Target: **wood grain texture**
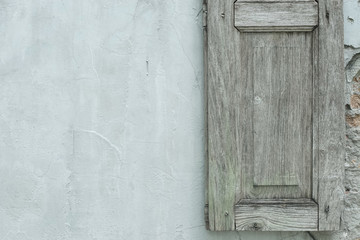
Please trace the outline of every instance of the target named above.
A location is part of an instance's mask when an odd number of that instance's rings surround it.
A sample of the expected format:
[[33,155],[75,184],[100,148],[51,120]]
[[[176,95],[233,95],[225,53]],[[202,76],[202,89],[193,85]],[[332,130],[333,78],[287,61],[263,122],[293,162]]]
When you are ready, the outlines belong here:
[[318,202],[318,187],[319,183],[318,179],[319,173],[319,136],[318,138],[319,132],[319,97],[318,99],[319,91],[319,41],[318,34],[319,28],[316,28],[312,34],[313,62],[313,102],[312,111],[313,109],[312,120],[313,125],[312,128],[312,186],[312,199],[316,202]]
[[238,0],[234,2],[254,3],[261,3],[266,2],[266,3],[270,2],[274,3],[275,2],[287,3],[300,2],[314,2],[314,0]]
[[312,231],[316,231],[318,227],[318,207],[316,203],[308,199],[288,199],[278,200],[265,199],[261,200],[243,200],[235,206],[235,212],[236,230],[241,231]]
[[257,2],[251,1],[237,1],[234,6],[235,10],[235,26],[239,31],[246,32],[274,32],[283,31],[287,32],[298,31],[304,32],[305,31],[312,31],[318,24],[318,5],[316,1],[301,1],[284,2],[272,1],[274,2],[267,1]]
[[235,81],[239,75],[238,69],[236,64],[240,55],[239,49],[239,33],[233,25],[233,0],[216,1],[212,0],[207,3],[207,33],[208,47],[207,49],[208,57],[207,89],[208,93],[208,150],[209,172],[208,178],[209,226],[210,230],[216,231],[235,230],[234,213],[234,204],[236,203],[238,188],[239,162],[240,156],[237,152],[238,135],[235,123],[237,118],[236,109],[239,104],[239,96],[240,88],[239,81]]
[[[311,108],[312,102],[312,33],[241,33],[241,66],[242,71],[238,78],[242,85],[240,108],[241,122],[234,123],[240,125],[241,130],[239,146],[241,155],[241,182],[240,198],[244,199],[255,198],[311,198],[311,119],[312,115]],[[289,177],[291,170],[296,177],[296,182],[291,183]]]
[[254,114],[253,118],[254,132],[254,186],[290,186],[305,183],[302,187],[311,189],[311,154],[312,104],[312,35],[305,33],[262,33],[260,34],[252,34],[252,45],[248,50],[253,52],[248,61],[256,65],[250,68],[259,67],[254,72],[251,79],[254,84]]
[[[206,28],[204,30],[205,43],[204,48],[205,66],[205,121],[207,138],[205,151],[207,155],[207,186],[205,216],[209,229],[214,231],[241,230],[283,231],[288,230],[300,231],[335,230],[339,228],[343,191],[342,183],[344,150],[343,151],[344,124],[342,46],[343,29],[342,24],[342,1],[319,0],[319,8],[320,14],[319,27],[312,32],[295,32],[247,33],[238,31],[234,26],[234,4],[232,0],[220,1],[208,0]],[[283,199],[294,199],[297,203],[305,198],[307,202],[313,199],[318,205],[314,214],[315,206],[313,202],[309,205],[288,204],[285,207],[278,203],[271,203],[269,199],[288,201]],[[260,220],[256,228],[248,222],[254,209],[258,214],[255,218]],[[258,3],[262,2],[275,3],[271,0],[237,1]],[[291,1],[285,0],[280,2],[314,3],[313,0],[301,1]],[[275,217],[269,219],[263,216]]]
[[344,113],[345,109],[344,96],[343,35],[343,0],[323,0],[319,2],[319,93],[318,97],[319,105],[319,188],[318,193],[319,215],[319,231],[338,230],[340,225],[340,218],[343,207],[343,200],[344,192],[343,187],[344,165],[344,146],[345,130]]
[[208,231],[210,229],[209,222],[208,191],[209,188],[208,183],[209,168],[208,157],[208,125],[207,121],[208,111],[208,97],[207,84],[208,62],[208,50],[207,22],[207,0],[203,0],[203,37],[204,41],[203,48],[204,75],[204,90],[205,88],[203,102],[204,100],[204,139],[205,167],[205,175],[206,179],[205,184],[206,184],[205,189],[205,201],[204,214],[205,226]]

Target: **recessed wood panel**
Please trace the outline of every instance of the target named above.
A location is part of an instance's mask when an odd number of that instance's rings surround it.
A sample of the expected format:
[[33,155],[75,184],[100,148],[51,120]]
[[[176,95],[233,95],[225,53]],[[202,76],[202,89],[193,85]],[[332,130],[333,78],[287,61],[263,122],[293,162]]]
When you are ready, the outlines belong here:
[[287,198],[310,198],[312,191],[312,122],[313,78],[312,49],[313,33],[242,33],[239,52],[241,69],[237,79],[242,85],[237,105],[242,107],[236,108],[237,115],[241,118],[242,122],[237,122],[239,131],[238,149],[241,150],[240,169],[241,185],[239,197],[244,199]]
[[254,186],[292,186],[305,185],[310,190],[311,186],[312,136],[312,84],[313,80],[312,73],[312,35],[305,33],[258,33],[250,34],[252,39],[248,51],[252,53],[248,55],[247,71],[253,71],[249,76],[254,85],[253,113],[254,155]]

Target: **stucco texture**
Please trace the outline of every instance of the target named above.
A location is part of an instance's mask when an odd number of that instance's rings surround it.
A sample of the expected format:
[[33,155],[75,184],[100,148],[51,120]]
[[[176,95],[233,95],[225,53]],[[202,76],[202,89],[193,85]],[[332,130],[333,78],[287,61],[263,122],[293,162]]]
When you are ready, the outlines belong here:
[[343,217],[343,230],[335,233],[241,233],[231,232],[215,233],[206,231],[203,216],[205,184],[203,88],[202,0],[52,0],[0,0],[0,236],[2,240],[209,240],[233,240],[248,239],[253,240],[360,239],[360,116],[357,123],[360,105],[356,105],[357,81],[353,80],[360,69],[359,55],[360,49],[360,3],[356,0],[345,0],[344,8],[347,76],[346,80],[348,105],[346,119],[347,129],[346,188],[346,207]]

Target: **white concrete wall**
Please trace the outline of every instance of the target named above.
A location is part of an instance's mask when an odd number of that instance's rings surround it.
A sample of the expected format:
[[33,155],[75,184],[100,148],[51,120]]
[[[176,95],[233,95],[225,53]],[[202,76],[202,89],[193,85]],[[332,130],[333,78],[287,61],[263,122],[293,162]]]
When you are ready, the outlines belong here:
[[[0,205],[0,239],[7,240],[177,240],[238,240],[313,239],[308,233],[213,233],[205,230],[203,217],[204,197],[204,180],[203,72],[202,45],[201,0],[52,0],[0,0]],[[357,0],[345,0],[346,56],[350,60],[360,46],[360,6]],[[343,231],[326,235],[322,234],[312,235],[318,239],[355,239],[359,232],[360,216],[356,215],[350,219],[354,225],[345,223]],[[353,202],[360,201],[359,195],[354,194]],[[355,171],[354,179],[360,175]]]

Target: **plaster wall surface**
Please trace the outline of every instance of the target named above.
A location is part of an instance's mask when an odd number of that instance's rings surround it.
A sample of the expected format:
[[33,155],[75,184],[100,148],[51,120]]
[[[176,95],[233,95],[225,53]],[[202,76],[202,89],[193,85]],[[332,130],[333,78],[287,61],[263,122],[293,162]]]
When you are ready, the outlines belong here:
[[300,233],[296,232],[272,233],[231,232],[217,233],[205,231],[203,211],[205,178],[204,159],[202,8],[202,0],[87,0],[0,0],[0,218],[0,240],[181,240],[255,240],[360,239],[360,91],[357,87],[360,67],[360,5],[358,0],[344,0],[345,40],[346,90],[347,115],[343,122],[347,125],[347,156],[344,162],[346,167],[345,196],[346,207],[342,218],[343,230],[332,233]]

